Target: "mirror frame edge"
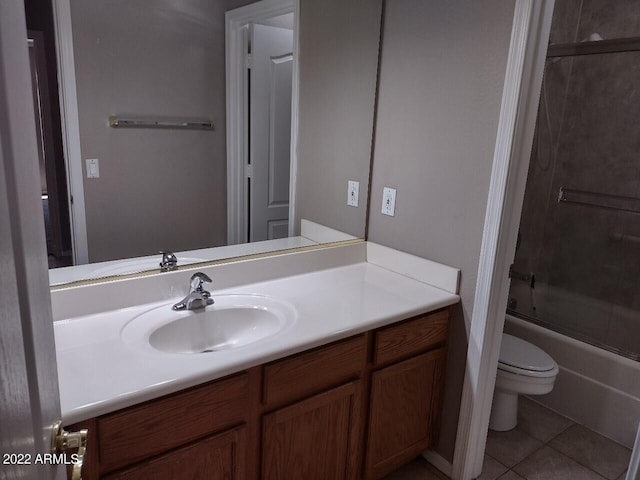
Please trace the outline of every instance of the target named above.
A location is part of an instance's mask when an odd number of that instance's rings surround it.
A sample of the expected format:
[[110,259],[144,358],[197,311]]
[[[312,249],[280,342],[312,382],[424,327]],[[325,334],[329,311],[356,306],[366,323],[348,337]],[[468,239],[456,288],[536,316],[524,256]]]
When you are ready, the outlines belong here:
[[[356,238],[354,239],[344,240],[333,242],[289,248],[267,252],[244,255],[188,264],[177,267],[176,271],[191,271],[218,265],[229,264],[283,255],[338,247],[364,243],[367,241],[362,238]],[[168,272],[163,272],[158,268],[154,269],[115,275],[78,280],[72,282],[50,285],[50,292],[66,290],[79,287],[99,285],[121,280],[161,275]]]

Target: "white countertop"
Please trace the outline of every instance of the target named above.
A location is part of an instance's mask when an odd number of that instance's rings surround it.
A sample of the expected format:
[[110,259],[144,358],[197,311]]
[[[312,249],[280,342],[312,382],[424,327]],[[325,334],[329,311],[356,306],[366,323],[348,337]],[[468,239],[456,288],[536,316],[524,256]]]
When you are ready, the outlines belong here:
[[[146,349],[136,349],[122,342],[120,335],[124,325],[141,312],[165,304],[167,309],[181,297],[152,303],[58,321],[54,324],[63,422],[67,425],[110,412],[246,369],[251,367],[413,316],[457,303],[460,296],[409,277],[365,261],[354,264],[213,291],[213,296],[227,294],[254,294],[270,296],[290,303],[298,311],[295,325],[277,335],[243,347],[203,354],[168,354]],[[392,251],[383,247],[377,247],[385,255]]]

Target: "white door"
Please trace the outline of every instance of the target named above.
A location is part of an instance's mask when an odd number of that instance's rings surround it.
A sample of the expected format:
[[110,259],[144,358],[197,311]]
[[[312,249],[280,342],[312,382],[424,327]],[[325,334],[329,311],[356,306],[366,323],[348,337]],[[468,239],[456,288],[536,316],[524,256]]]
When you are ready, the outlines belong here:
[[43,216],[41,206],[37,143],[23,2],[19,0],[2,0],[0,4],[0,456],[0,479],[65,479],[64,465],[54,465],[42,455],[51,453],[51,426],[60,419],[60,411],[53,329],[48,278]]
[[249,159],[250,163],[249,198],[249,241],[256,241],[287,237],[288,233],[290,159],[291,123],[291,103],[293,30],[262,25],[252,25],[251,48],[250,93],[249,97],[250,109]]

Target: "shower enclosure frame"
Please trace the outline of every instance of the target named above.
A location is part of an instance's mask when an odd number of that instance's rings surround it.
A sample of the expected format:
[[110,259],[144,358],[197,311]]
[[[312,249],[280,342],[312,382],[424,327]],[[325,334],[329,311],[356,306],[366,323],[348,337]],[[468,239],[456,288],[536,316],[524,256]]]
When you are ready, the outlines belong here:
[[[593,32],[586,38],[580,41],[552,44],[548,46],[546,57],[545,72],[548,66],[565,58],[572,58],[582,56],[636,52],[640,52],[640,36],[605,39],[597,32]],[[640,214],[640,198],[636,197],[560,186],[557,196],[557,203],[571,204],[594,209],[598,209],[637,215]],[[534,313],[525,313],[509,303],[507,313],[515,317],[615,354],[620,355],[635,361],[640,361],[640,353],[627,350],[600,340],[592,336],[565,326],[560,326],[548,318],[537,317]],[[640,237],[633,235],[612,232],[609,238],[619,241],[626,241],[640,245]],[[512,279],[529,281],[518,272],[509,273]],[[555,162],[560,141],[557,137],[554,155],[550,162]],[[543,80],[541,99],[545,97]],[[535,287],[532,283],[530,289],[531,293]],[[532,152],[531,159],[538,154]],[[547,112],[547,126],[550,119]],[[549,109],[545,102],[544,108]]]
[[484,227],[468,344],[465,374],[453,463],[450,476],[454,479],[469,480],[481,475],[501,338],[504,325],[509,285],[508,271],[514,255],[537,115],[537,110],[555,0],[516,0],[498,127]]

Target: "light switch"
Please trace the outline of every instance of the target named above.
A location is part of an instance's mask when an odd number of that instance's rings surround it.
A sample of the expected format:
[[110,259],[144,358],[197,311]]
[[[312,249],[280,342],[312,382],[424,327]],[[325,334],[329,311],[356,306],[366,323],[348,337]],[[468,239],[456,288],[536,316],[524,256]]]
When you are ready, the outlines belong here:
[[385,186],[383,190],[382,207],[381,212],[386,215],[393,216],[395,215],[395,207],[396,193],[396,189],[390,188]]
[[99,166],[99,160],[97,159],[86,159],[86,166],[87,178],[98,178],[100,177]]
[[348,183],[348,200],[347,204],[350,206],[358,207],[359,195],[359,182],[350,180]]

